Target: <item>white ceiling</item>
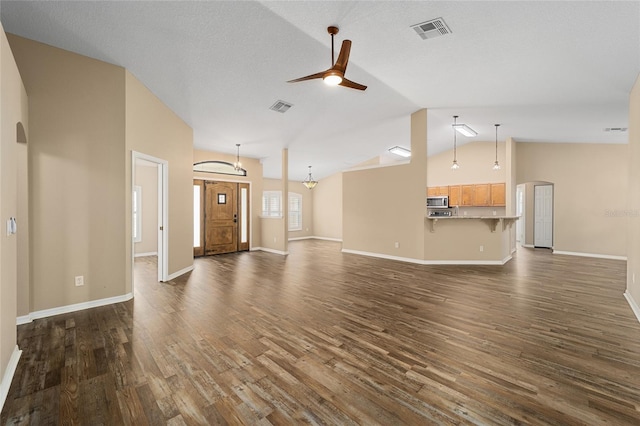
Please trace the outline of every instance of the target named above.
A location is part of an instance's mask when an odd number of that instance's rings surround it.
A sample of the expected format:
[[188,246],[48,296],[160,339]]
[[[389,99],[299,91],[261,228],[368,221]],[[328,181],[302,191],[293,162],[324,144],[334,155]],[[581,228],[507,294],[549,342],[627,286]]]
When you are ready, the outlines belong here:
[[[479,132],[478,140],[492,141],[495,137],[494,123],[501,123],[499,139],[510,136],[519,141],[552,142],[627,143],[627,134],[604,133],[604,127],[628,127],[628,94],[640,71],[640,1],[381,1],[369,2],[325,1],[145,1],[0,1],[0,14],[5,31],[126,67],[194,129],[194,147],[235,154],[235,143],[241,143],[241,155],[263,159],[265,177],[280,177],[281,148],[289,147],[290,178],[304,180],[311,164],[316,180],[376,156],[395,144],[410,147],[409,114],[421,108],[428,108],[428,137],[429,155],[452,148],[452,114]],[[336,49],[346,37],[353,42],[346,78],[369,86],[365,92],[339,87],[327,87],[319,80],[290,84],[285,81],[330,68],[330,39],[325,27],[337,24]],[[439,17],[445,20],[453,34],[423,41],[409,26]],[[267,109],[279,99],[295,105],[284,115]],[[459,136],[459,144],[470,140]]]

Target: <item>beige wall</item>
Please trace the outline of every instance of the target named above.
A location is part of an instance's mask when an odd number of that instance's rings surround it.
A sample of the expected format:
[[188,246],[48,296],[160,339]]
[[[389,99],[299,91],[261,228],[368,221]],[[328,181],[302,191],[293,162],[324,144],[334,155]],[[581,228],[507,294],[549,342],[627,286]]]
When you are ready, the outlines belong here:
[[[200,179],[216,181],[245,182],[250,184],[251,203],[250,208],[251,213],[250,218],[250,236],[251,248],[261,246],[261,220],[260,218],[261,210],[263,178],[263,169],[259,159],[245,157],[241,157],[242,166],[247,172],[247,177],[209,173],[196,173],[192,172],[192,179]],[[231,154],[226,154],[210,151],[194,150],[192,164],[197,162],[208,161],[223,161],[232,163],[236,160],[236,156]]]
[[[169,233],[168,274],[172,275],[192,266],[193,262],[193,184],[192,178],[193,132],[191,128],[166,106],[137,79],[130,72],[126,71],[126,147],[122,159],[126,164],[126,206],[124,210],[127,223],[127,241],[131,241],[131,150],[168,161],[168,219]],[[124,259],[127,265],[128,291],[130,291],[131,273],[131,245],[127,243],[127,253]]]
[[[29,143],[29,176],[31,224],[30,250],[32,293],[31,312],[125,294],[128,279],[123,254],[126,240],[125,215],[125,164],[123,160],[125,129],[125,72],[122,68],[9,34],[9,40],[28,94],[32,99],[29,105],[30,136]],[[74,286],[74,276],[84,275],[85,285],[81,287]]]
[[[28,223],[18,205],[18,163],[23,147],[19,147],[17,141],[16,126],[19,121],[23,124],[28,135],[28,110],[27,95],[20,76],[4,31],[0,25],[0,232],[0,381],[7,389],[12,377],[6,376],[8,365],[17,343],[16,325],[17,305],[18,268],[19,262],[18,239],[23,231],[22,227]],[[6,236],[5,223],[11,217],[16,217],[18,225],[18,234]],[[19,284],[25,285],[24,281]]]
[[626,256],[626,217],[616,214],[627,210],[628,145],[595,144],[536,143],[517,143],[517,183],[539,181],[554,183],[554,250],[592,254],[622,256]]
[[150,253],[157,253],[158,245],[158,172],[157,166],[142,165],[136,164],[135,171],[135,185],[141,187],[141,222],[142,228],[141,241],[134,243],[134,251],[135,255]]
[[495,141],[493,142],[472,142],[457,147],[457,160],[460,165],[459,169],[454,172],[451,168],[453,154],[452,150],[447,151],[428,157],[427,162],[427,186],[443,186],[463,184],[506,182],[505,142],[498,142],[498,159],[502,168],[496,172],[492,169],[495,159]]
[[628,202],[628,211],[626,231],[628,236],[627,241],[627,291],[631,296],[636,304],[640,304],[640,74],[631,92],[630,99],[629,137],[628,156],[628,172],[629,185],[627,194]]
[[318,185],[312,190],[313,196],[313,235],[317,237],[342,240],[342,215],[343,211],[342,200],[342,195],[343,173],[337,173],[319,181]]
[[[314,235],[313,209],[314,203],[314,191],[317,189],[309,190],[301,183],[296,181],[289,181],[289,193],[296,193],[302,196],[302,231],[288,231],[288,239],[309,237]],[[282,182],[278,179],[269,179],[265,178],[263,181],[263,191],[282,191]],[[283,207],[286,207],[286,203],[283,202]]]
[[424,254],[425,210],[424,201],[427,170],[427,111],[423,109],[411,115],[411,147],[412,155],[410,164],[400,165],[353,171],[343,172],[343,249],[414,259],[423,259]]

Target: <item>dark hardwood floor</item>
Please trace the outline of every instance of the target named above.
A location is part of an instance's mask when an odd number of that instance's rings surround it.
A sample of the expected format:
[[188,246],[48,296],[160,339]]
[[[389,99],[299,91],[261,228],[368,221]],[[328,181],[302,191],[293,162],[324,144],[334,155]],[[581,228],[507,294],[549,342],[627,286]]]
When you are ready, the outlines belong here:
[[40,320],[19,327],[19,347],[24,351],[1,416],[1,424],[151,424],[367,424],[477,424],[488,425],[523,424],[611,425],[640,424],[640,325],[624,298],[626,262],[555,255],[545,250],[520,249],[506,266],[422,266],[340,253],[340,243],[313,240],[292,242],[288,258],[256,251],[196,259],[194,272],[167,283],[155,283],[156,265],[151,257],[135,261],[135,300]]

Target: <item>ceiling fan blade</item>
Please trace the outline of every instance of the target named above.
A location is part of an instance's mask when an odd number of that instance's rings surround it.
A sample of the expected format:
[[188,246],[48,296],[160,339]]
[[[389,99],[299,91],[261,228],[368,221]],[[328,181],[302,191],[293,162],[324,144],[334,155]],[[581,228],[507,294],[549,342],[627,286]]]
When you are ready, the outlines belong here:
[[351,88],[363,91],[367,89],[367,86],[351,81],[347,79],[343,78],[341,83],[338,84],[341,86]]
[[341,71],[343,75],[346,70],[350,54],[351,46],[351,40],[344,40],[342,44],[340,52],[337,60],[335,64],[332,68],[333,69]]
[[324,72],[321,72],[303,77],[296,79],[288,81],[287,82],[289,83],[298,82],[315,79],[319,78],[323,78],[323,77],[326,72],[327,71],[322,71]]

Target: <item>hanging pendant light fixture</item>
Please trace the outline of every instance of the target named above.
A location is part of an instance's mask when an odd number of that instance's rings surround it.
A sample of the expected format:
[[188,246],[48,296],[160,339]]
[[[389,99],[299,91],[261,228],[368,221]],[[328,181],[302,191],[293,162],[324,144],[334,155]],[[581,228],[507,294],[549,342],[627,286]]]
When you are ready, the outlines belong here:
[[242,162],[241,164],[240,159],[239,152],[240,144],[236,144],[237,150],[237,156],[236,161],[233,165],[235,170],[238,171],[242,170]]
[[493,171],[497,171],[501,169],[501,167],[498,161],[498,128],[501,124],[495,124],[495,131],[496,135],[495,142],[495,161],[493,167]]
[[307,178],[302,182],[304,186],[308,188],[310,190],[314,188],[317,184],[318,182],[313,179],[311,172],[311,166],[308,166],[309,172]]
[[453,116],[454,120],[453,128],[454,142],[454,146],[453,151],[454,155],[453,160],[451,167],[453,171],[457,170],[461,167],[460,166],[457,161],[457,149],[456,144],[457,146],[456,133],[456,121],[458,117],[459,116],[455,115]]

